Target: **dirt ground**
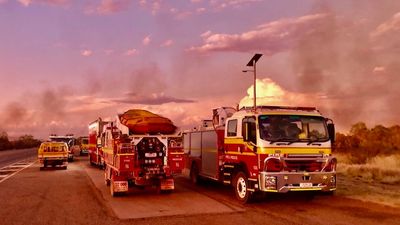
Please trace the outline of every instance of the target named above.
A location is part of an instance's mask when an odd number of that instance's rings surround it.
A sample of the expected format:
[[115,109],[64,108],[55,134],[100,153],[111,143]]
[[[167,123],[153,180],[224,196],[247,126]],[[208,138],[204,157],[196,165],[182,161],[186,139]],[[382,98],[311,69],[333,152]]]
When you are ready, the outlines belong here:
[[[357,182],[352,180],[339,179],[339,190],[335,196],[320,195],[314,196],[304,193],[274,194],[266,196],[251,204],[241,205],[236,201],[230,188],[213,182],[207,182],[199,186],[193,185],[185,177],[179,177],[176,182],[177,188],[185,189],[223,204],[243,209],[230,212],[172,216],[155,217],[139,219],[119,219],[114,212],[113,207],[103,196],[100,190],[96,187],[86,171],[89,166],[87,160],[82,157],[77,157],[77,160],[69,164],[67,170],[48,170],[40,171],[38,163],[22,171],[13,177],[0,184],[0,216],[2,224],[150,224],[154,225],[161,224],[262,224],[359,224],[367,225],[371,224],[400,224],[400,216],[399,207],[391,206],[349,198],[351,192],[356,193]],[[214,208],[214,203],[210,203],[207,207]],[[132,209],[133,214],[138,212]]]

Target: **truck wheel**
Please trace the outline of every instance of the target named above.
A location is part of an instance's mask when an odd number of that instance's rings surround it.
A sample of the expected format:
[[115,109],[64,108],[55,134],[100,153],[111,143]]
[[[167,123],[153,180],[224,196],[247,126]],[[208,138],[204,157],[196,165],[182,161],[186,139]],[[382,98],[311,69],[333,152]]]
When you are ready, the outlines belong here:
[[194,162],[191,167],[190,174],[190,178],[192,183],[194,184],[198,184],[200,183],[199,180],[199,170],[196,164]]
[[252,193],[247,190],[249,182],[248,181],[246,174],[243,172],[239,172],[235,175],[233,186],[234,184],[234,189],[236,197],[240,202],[244,203],[248,203],[251,199],[251,197]]

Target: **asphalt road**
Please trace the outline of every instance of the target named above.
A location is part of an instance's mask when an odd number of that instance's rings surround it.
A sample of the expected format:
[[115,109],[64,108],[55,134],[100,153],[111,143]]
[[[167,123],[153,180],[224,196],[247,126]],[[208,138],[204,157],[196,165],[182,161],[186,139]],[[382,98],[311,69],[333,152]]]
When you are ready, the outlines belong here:
[[[205,224],[209,225],[218,224],[350,224],[370,225],[375,224],[400,224],[400,209],[346,198],[339,196],[312,196],[301,193],[297,193],[281,195],[269,195],[252,204],[244,205],[238,204],[229,188],[213,182],[207,182],[199,186],[193,185],[185,177],[179,177],[176,182],[176,193],[169,195],[161,195],[149,190],[142,193],[135,191],[126,196],[121,196],[116,199],[107,197],[107,188],[98,184],[102,171],[91,168],[86,159],[77,156],[77,160],[69,164],[67,170],[46,170],[40,171],[38,163],[32,165],[0,184],[0,212],[1,224],[147,224]],[[146,210],[158,210],[166,205],[172,206],[167,216],[160,213],[149,217],[145,215]],[[134,219],[119,219],[121,209],[125,214],[130,213]],[[193,213],[188,213],[183,209],[190,209]],[[117,202],[123,202],[124,208]]]
[[37,148],[31,148],[27,149],[18,149],[10,150],[0,151],[0,168],[7,166],[16,162],[28,159],[32,159],[36,157],[37,157]]

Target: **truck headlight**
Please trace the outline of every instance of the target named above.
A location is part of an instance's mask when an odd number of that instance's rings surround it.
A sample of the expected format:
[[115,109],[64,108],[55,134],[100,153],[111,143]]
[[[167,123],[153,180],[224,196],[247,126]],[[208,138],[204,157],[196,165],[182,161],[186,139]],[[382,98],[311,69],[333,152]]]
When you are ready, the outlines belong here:
[[334,176],[331,176],[331,178],[330,183],[331,181],[332,186],[336,186],[336,176],[332,175]]
[[274,176],[266,176],[265,179],[265,187],[268,189],[276,189],[276,177]]

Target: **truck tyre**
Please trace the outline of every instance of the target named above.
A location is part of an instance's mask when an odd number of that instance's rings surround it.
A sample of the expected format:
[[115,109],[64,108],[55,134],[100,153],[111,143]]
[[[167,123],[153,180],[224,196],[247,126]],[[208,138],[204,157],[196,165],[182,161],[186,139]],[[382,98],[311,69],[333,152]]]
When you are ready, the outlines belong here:
[[190,174],[190,178],[192,183],[194,184],[198,184],[200,183],[199,180],[199,170],[196,164],[197,163],[193,163],[191,167]]
[[252,194],[251,192],[247,190],[249,186],[248,187],[249,183],[246,174],[243,172],[241,171],[237,173],[234,179],[233,185],[235,194],[237,199],[242,203],[247,203],[251,200]]

